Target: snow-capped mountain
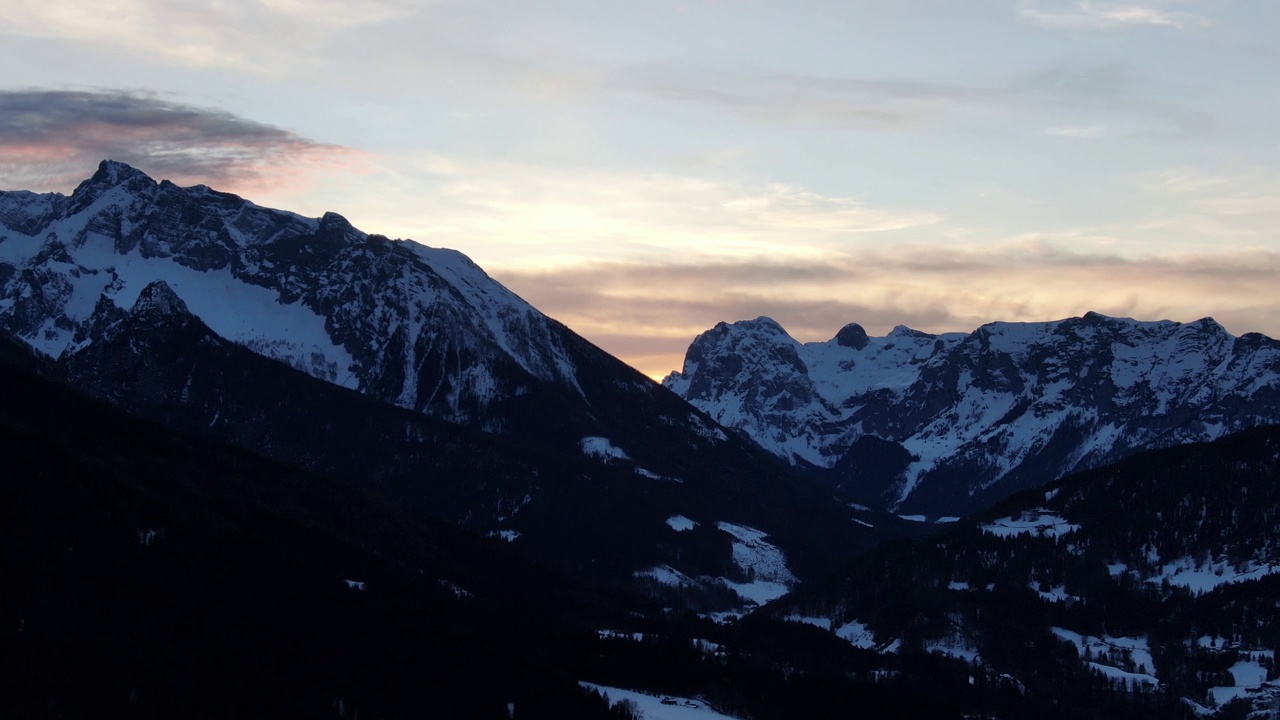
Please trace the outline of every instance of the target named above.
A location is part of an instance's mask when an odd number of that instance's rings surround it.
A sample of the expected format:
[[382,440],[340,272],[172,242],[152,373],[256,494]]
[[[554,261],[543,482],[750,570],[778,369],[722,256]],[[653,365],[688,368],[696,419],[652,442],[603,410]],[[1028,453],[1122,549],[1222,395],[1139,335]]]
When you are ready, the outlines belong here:
[[1099,466],[1142,449],[1210,439],[1257,424],[1280,421],[1280,343],[1254,332],[1235,338],[1210,318],[1191,323],[1142,322],[1090,313],[1082,317],[1042,323],[990,323],[971,333],[928,334],[900,326],[884,337],[871,337],[857,324],[848,325],[828,342],[799,343],[770,318],[719,325],[697,337],[687,353],[683,372],[672,373],[663,383],[717,420],[792,463],[815,465],[853,496],[900,511],[953,515],[974,510],[1019,488],[1044,483],[1075,470]]
[[532,383],[547,383],[577,388],[574,348],[581,340],[491,279],[461,253],[363,233],[332,212],[316,220],[271,209],[201,186],[182,188],[167,181],[157,182],[125,164],[107,161],[71,195],[0,192],[0,325],[54,359],[93,342],[100,327],[132,304],[147,284],[163,279],[215,333],[318,377],[402,406],[458,422],[475,423],[496,399],[528,392]]
[[[333,213],[311,220],[200,186],[182,188],[108,161],[70,196],[0,191],[0,330],[45,355],[77,386],[144,418],[377,489],[403,506],[505,539],[544,562],[587,573],[625,575],[667,565],[692,577],[745,577],[726,526],[747,528],[774,542],[797,577],[811,578],[886,537],[914,531],[851,509],[753,444],[726,432],[686,402],[528,305],[459,253],[362,233]],[[676,533],[666,521],[674,516],[689,518],[699,529]]]

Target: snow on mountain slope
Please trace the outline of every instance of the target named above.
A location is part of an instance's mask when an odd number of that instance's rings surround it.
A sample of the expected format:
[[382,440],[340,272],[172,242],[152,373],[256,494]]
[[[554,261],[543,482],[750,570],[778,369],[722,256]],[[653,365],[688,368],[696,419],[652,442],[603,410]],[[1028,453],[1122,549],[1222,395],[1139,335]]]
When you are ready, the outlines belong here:
[[829,469],[843,489],[893,508],[946,513],[978,509],[980,494],[1004,494],[1020,487],[1047,482],[1070,471],[1093,467],[1145,448],[1214,438],[1252,425],[1280,421],[1280,343],[1256,333],[1235,338],[1209,318],[1192,323],[1144,322],[1093,314],[1045,323],[990,323],[969,334],[930,335],[899,326],[883,338],[870,337],[856,323],[847,326],[828,342],[800,343],[769,317],[719,325],[697,337],[689,349],[683,371],[672,373],[663,383],[726,426],[735,428],[783,459]]
[[220,335],[318,377],[406,407],[460,422],[472,420],[498,396],[518,393],[531,382],[555,383],[581,394],[567,331],[493,280],[459,252],[366,235],[332,212],[317,220],[266,208],[202,186],[180,188],[167,181],[157,183],[132,167],[108,161],[70,196],[0,191],[0,326],[53,358],[92,344],[101,325],[131,306],[141,289],[157,279],[166,282],[207,325]]

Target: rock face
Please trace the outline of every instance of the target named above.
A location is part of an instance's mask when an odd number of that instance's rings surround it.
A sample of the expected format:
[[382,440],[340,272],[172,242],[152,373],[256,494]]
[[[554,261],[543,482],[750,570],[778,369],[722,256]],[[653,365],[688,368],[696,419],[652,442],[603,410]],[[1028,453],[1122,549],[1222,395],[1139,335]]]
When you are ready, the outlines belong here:
[[[737,577],[732,537],[718,522],[769,534],[800,578],[814,578],[883,538],[915,532],[891,517],[853,523],[859,513],[750,442],[730,434],[686,402],[524,302],[458,252],[365,234],[334,213],[308,219],[200,186],[182,188],[112,161],[69,195],[0,192],[0,331],[37,351],[82,389],[165,426],[218,440],[382,492],[404,508],[508,539],[539,560],[578,572],[619,575],[666,566],[695,577]],[[701,530],[677,534],[666,524],[670,517],[686,517]]]
[[485,409],[499,398],[528,392],[533,383],[577,387],[576,351],[582,340],[499,285],[461,253],[365,234],[333,212],[315,220],[260,207],[238,197],[199,186],[187,188],[153,180],[127,165],[107,161],[71,195],[0,192],[0,326],[55,359],[95,341],[95,330],[121,309],[130,308],[147,284],[163,280],[205,322],[220,335],[316,376],[395,404],[464,424],[484,423]]
[[1090,313],[1082,317],[1042,323],[991,323],[969,334],[931,335],[900,326],[881,339],[868,337],[859,325],[848,325],[830,342],[800,344],[769,318],[719,325],[697,337],[687,353],[684,369],[667,377],[664,384],[716,419],[793,464],[810,465],[857,499],[900,511],[953,515],[975,510],[1019,488],[1046,483],[1072,471],[1096,467],[1144,449],[1212,439],[1253,425],[1280,422],[1280,343],[1257,333],[1234,337],[1210,318],[1190,323],[1142,322]]

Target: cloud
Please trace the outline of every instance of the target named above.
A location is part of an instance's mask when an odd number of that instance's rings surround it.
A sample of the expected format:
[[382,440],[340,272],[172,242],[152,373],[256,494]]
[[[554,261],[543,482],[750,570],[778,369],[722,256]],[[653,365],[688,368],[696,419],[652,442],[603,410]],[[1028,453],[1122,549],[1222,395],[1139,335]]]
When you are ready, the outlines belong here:
[[1095,139],[1105,137],[1108,133],[1106,127],[1094,125],[1095,126],[1062,126],[1046,128],[1043,134],[1055,137],[1086,139]]
[[0,185],[9,188],[67,191],[85,178],[102,158],[126,162],[148,173],[184,184],[202,183],[237,192],[249,192],[269,187],[277,192],[292,184],[306,183],[309,174],[358,165],[362,154],[347,148],[313,142],[286,130],[238,117],[220,110],[194,107],[143,94],[120,91],[36,90],[0,90]]
[[1087,0],[1078,0],[1069,3],[1055,2],[1024,2],[1018,11],[1019,17],[1030,23],[1043,26],[1068,29],[1108,30],[1134,26],[1148,26],[1165,27],[1183,30],[1207,25],[1209,21],[1204,16],[1184,11],[1165,10],[1157,6],[1162,3],[1098,2]]
[[1027,236],[992,245],[950,248],[920,245],[840,256],[807,263],[754,261],[739,262],[599,263],[539,271],[504,270],[493,275],[537,306],[656,378],[679,366],[692,337],[718,323],[768,315],[778,320],[799,341],[829,340],[845,323],[858,322],[873,334],[883,334],[899,323],[930,332],[970,331],[988,321],[1046,321],[1095,311],[1147,320],[1168,319],[1188,321],[1211,315],[1237,333],[1257,331],[1280,336],[1280,301],[1271,289],[1280,285],[1280,253],[1263,250],[1133,257],[1108,252],[1072,250],[1085,239]]
[[927,227],[943,221],[940,214],[930,209],[877,206],[857,197],[820,193],[794,184],[764,183],[712,173],[704,175],[626,171],[576,167],[561,168],[505,161],[488,161],[428,153],[394,160],[402,165],[363,182],[362,203],[351,197],[343,206],[349,218],[388,234],[462,248],[487,268],[512,265],[543,267],[595,260],[651,260],[655,258],[747,258],[765,256],[788,260],[821,257],[831,249]]
[[[78,43],[105,44],[189,66],[227,68],[271,75],[284,73],[300,67],[313,68],[316,52],[323,44],[350,29],[382,24],[407,17],[435,0],[363,0],[358,4],[337,0],[226,0],[208,3],[161,0],[101,0],[88,12],[81,0],[8,0],[0,6],[0,34],[72,41]],[[104,31],[104,22],[109,22],[109,31]]]

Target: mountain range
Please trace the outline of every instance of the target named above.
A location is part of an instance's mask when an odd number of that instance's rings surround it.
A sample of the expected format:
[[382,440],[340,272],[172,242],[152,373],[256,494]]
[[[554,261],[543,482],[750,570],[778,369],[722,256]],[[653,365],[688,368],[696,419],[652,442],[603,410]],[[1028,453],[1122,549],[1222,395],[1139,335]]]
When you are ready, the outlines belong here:
[[600,695],[623,687],[658,694],[647,713],[674,707],[706,717],[1266,717],[1280,706],[1276,677],[1280,440],[1273,424],[1280,420],[1280,348],[1263,335],[1232,336],[1210,319],[1186,324],[1088,316],[1045,323],[993,323],[968,334],[931,335],[901,327],[880,339],[851,323],[827,343],[798,343],[769,318],[719,325],[694,340],[682,371],[656,384],[518,298],[458,252],[363,233],[334,212],[308,219],[201,186],[183,188],[108,160],[71,194],[0,193],[0,451],[18,472],[1,487],[0,551],[11,591],[0,598],[3,716],[280,716],[637,719],[635,709]]
[[[398,502],[475,531],[503,536],[542,561],[565,568],[687,591],[737,586],[745,603],[777,595],[799,578],[815,578],[886,538],[916,532],[910,524],[852,509],[650,380],[525,303],[459,253],[363,233],[332,212],[316,220],[258,206],[235,195],[155,181],[128,165],[106,161],[70,195],[0,192],[0,328],[59,364],[73,382],[133,413],[313,470],[374,485]],[[743,565],[745,543],[782,554],[769,571]]]
[[1039,323],[989,323],[970,333],[929,334],[900,326],[884,337],[871,337],[857,323],[845,326],[828,342],[799,343],[771,318],[720,324],[695,338],[681,371],[670,374],[663,383],[715,419],[791,463],[805,468],[855,501],[901,513],[954,517],[979,510],[1019,489],[1040,485],[1072,472],[1102,466],[1141,450],[1214,439],[1252,426],[1280,421],[1280,342],[1254,332],[1236,338],[1209,317],[1192,323],[1138,321],[1089,313],[1082,317]]

